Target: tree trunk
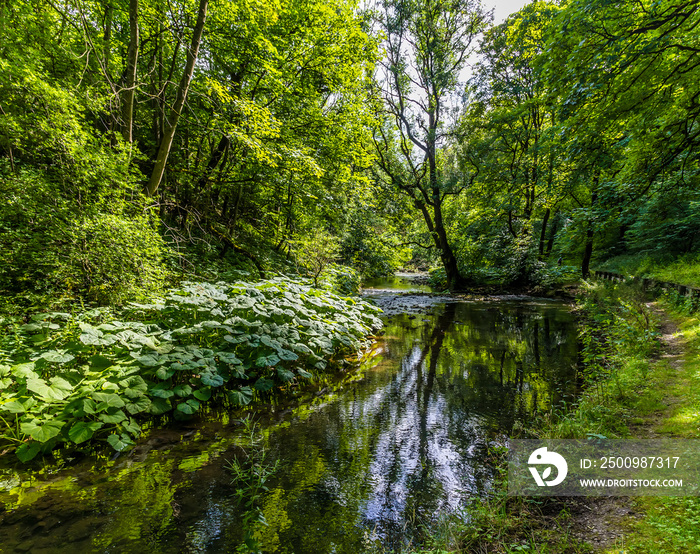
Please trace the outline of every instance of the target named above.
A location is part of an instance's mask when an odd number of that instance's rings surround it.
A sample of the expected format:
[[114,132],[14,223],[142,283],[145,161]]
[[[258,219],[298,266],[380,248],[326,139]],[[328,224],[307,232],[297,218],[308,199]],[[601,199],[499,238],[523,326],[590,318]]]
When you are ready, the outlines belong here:
[[217,146],[214,150],[211,156],[203,174],[200,178],[197,185],[197,189],[200,193],[203,192],[209,180],[210,175],[217,166],[230,144],[229,136],[223,135],[220,140]]
[[547,242],[545,253],[545,258],[549,258],[552,250],[554,241],[556,236],[556,233],[558,225],[558,216],[559,212],[555,211],[552,224],[549,235],[549,238]]
[[[594,226],[593,216],[590,217],[588,224],[586,234],[586,241],[584,249],[584,253],[582,263],[582,277],[585,279],[589,278],[590,272],[589,268],[593,250]],[[593,179],[593,187],[591,195],[591,210],[595,207],[597,200],[597,193],[599,178],[599,173],[595,172]]]
[[197,20],[192,37],[191,45],[187,53],[187,59],[185,69],[177,91],[176,98],[171,114],[160,144],[152,174],[147,187],[147,196],[152,196],[156,193],[162,179],[180,115],[186,100],[196,61],[207,14],[208,0],[200,0]]
[[129,17],[130,39],[127,54],[127,65],[124,82],[125,86],[122,101],[122,135],[125,141],[129,143],[133,143],[133,121],[134,103],[139,45],[138,11],[139,9],[138,0],[129,0]]
[[550,208],[547,208],[543,217],[539,243],[539,256],[541,261],[544,256],[544,252],[546,240],[546,235],[547,227],[550,215]]

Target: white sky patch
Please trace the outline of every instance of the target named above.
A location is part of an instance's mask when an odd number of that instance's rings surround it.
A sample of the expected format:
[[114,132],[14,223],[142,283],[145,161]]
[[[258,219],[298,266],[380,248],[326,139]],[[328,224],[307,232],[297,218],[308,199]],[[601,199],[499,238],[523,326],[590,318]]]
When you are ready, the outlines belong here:
[[488,9],[494,9],[494,24],[501,24],[510,14],[519,10],[525,5],[530,3],[530,0],[482,0],[484,7]]

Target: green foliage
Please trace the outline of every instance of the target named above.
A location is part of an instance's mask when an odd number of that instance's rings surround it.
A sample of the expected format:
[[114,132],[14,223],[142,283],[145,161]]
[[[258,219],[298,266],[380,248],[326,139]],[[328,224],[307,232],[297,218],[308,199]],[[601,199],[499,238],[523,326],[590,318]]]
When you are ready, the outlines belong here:
[[329,367],[336,367],[365,346],[365,335],[382,325],[375,315],[379,310],[362,301],[340,297],[288,279],[277,278],[259,283],[187,283],[152,304],[133,304],[117,313],[103,307],[73,315],[61,313],[36,314],[28,324],[8,328],[17,338],[7,346],[0,372],[3,387],[0,402],[4,446],[14,447],[19,458],[26,461],[61,444],[84,444],[94,437],[106,440],[117,451],[125,450],[140,435],[142,422],[167,413],[180,420],[196,413],[210,400],[232,407],[248,404],[253,398],[276,387],[287,387]]
[[338,239],[327,232],[322,230],[316,230],[311,234],[301,239],[294,241],[294,248],[296,258],[301,267],[307,270],[311,276],[317,288],[319,285],[319,278],[322,272],[331,264],[338,259],[340,247]]
[[67,294],[102,303],[115,303],[157,290],[162,286],[165,273],[162,264],[165,246],[149,218],[139,209],[141,200],[129,153],[117,143],[113,149],[95,132],[86,116],[86,107],[73,89],[55,83],[31,63],[26,65],[0,58],[0,96],[4,98],[0,121],[0,134],[11,157],[0,164],[0,191],[4,200],[0,207],[0,288],[6,291]]
[[599,264],[597,268],[603,271],[607,271],[640,278],[648,278],[690,286],[700,287],[700,256],[696,253],[675,257],[667,253],[656,253],[652,254],[638,253],[612,257]]
[[354,268],[335,264],[331,264],[323,270],[320,276],[320,282],[331,291],[344,296],[350,296],[359,294],[361,282],[360,275]]
[[647,305],[642,290],[630,286],[607,283],[585,287],[578,306],[584,317],[580,332],[582,365],[581,371],[585,384],[585,390],[574,406],[565,406],[549,421],[548,436],[560,438],[582,438],[588,433],[596,433],[608,436],[627,436],[630,413],[646,409],[649,400],[653,401],[654,384],[649,377],[649,360],[658,347],[658,335],[655,318]]

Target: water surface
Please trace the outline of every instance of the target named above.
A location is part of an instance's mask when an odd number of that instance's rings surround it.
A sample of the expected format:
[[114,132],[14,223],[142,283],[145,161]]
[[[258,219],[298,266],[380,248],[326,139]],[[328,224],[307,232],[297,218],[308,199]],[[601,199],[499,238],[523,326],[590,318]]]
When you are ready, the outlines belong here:
[[[280,469],[261,505],[268,524],[258,535],[268,553],[358,553],[377,543],[399,552],[406,544],[421,542],[421,529],[435,522],[436,514],[458,510],[468,498],[488,492],[495,471],[486,453],[489,445],[505,443],[509,434],[572,392],[577,351],[575,322],[566,305],[532,298],[517,301],[447,302],[445,297],[429,299],[428,313],[400,313],[391,317],[372,358],[359,373],[350,373],[340,385],[292,410],[281,403],[271,407],[264,419],[270,460],[280,459]],[[0,550],[7,552],[232,552],[241,539],[241,514],[225,461],[241,455],[242,425],[222,414],[217,421],[199,422],[155,432],[128,455],[112,460],[86,459],[66,469],[47,468],[39,472],[17,471],[4,460],[0,475]]]

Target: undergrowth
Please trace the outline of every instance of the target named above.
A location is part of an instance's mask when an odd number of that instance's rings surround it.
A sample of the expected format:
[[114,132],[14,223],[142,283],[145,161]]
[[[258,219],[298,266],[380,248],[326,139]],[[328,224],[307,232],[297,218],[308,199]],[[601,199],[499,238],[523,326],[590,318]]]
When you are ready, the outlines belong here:
[[652,278],[657,280],[671,282],[689,286],[700,287],[700,256],[696,253],[691,253],[673,259],[661,254],[652,255],[646,254],[632,254],[617,256],[609,259],[598,265],[595,269],[639,277]]
[[655,395],[658,380],[650,371],[652,357],[658,349],[657,318],[647,305],[642,289],[620,284],[605,282],[583,283],[577,306],[581,319],[579,338],[581,344],[580,375],[584,389],[574,404],[561,406],[538,423],[536,434],[546,438],[577,439],[592,433],[613,437],[626,437],[630,434],[629,425],[637,412],[647,413],[657,408],[660,400]]
[[0,351],[0,453],[14,452],[22,462],[60,446],[78,449],[95,440],[107,441],[117,452],[129,448],[141,432],[142,424],[160,416],[187,418],[197,413],[206,403],[213,402],[231,407],[248,404],[252,399],[275,388],[291,386],[320,372],[346,364],[345,358],[356,354],[368,345],[366,337],[381,326],[377,308],[360,300],[336,295],[285,277],[259,282],[185,283],[149,304],[131,304],[123,309],[99,308],[69,313],[53,312],[37,314],[26,324],[15,318],[4,318]]

